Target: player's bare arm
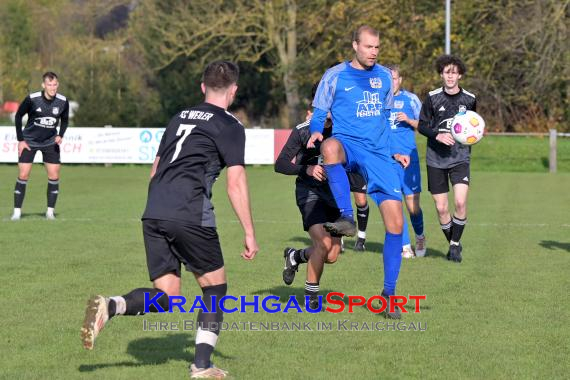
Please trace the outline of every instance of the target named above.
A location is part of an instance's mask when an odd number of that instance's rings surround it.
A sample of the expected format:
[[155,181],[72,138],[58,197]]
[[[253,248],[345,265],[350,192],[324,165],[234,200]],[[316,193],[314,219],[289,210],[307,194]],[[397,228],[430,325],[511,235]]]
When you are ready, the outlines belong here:
[[396,120],[399,121],[407,123],[416,129],[418,128],[419,120],[415,120],[410,118],[403,112],[398,112],[396,116]]
[[159,163],[160,158],[158,155],[156,156],[151,169],[150,178],[153,178],[155,174]]
[[255,236],[254,226],[252,219],[246,173],[244,167],[240,165],[236,165],[227,168],[227,193],[233,208],[241,224],[244,231],[245,239],[244,243],[245,249],[240,256],[247,260],[253,260],[259,249]]

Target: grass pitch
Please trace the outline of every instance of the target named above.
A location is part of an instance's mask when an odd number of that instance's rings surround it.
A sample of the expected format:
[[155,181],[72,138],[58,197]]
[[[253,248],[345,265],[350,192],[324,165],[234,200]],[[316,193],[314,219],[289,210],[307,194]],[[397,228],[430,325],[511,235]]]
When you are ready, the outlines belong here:
[[[570,174],[502,173],[473,170],[467,225],[463,238],[464,262],[459,265],[445,261],[446,247],[429,194],[423,192],[422,199],[428,243],[428,257],[403,262],[398,288],[399,294],[427,294],[420,313],[403,315],[403,323],[421,323],[427,331],[345,331],[338,328],[338,321],[375,323],[386,321],[359,306],[352,314],[265,313],[225,314],[225,322],[306,322],[314,329],[317,323],[333,323],[332,331],[223,331],[213,356],[214,363],[238,379],[483,378],[567,378],[569,373],[570,303],[568,298],[570,258]],[[86,299],[93,294],[118,295],[137,287],[149,286],[139,219],[145,204],[149,167],[133,166],[63,166],[57,221],[44,221],[46,181],[42,167],[36,166],[30,179],[21,222],[9,222],[16,169],[13,165],[0,166],[0,246],[2,317],[0,321],[0,377],[8,379],[107,379],[186,378],[188,363],[192,360],[195,331],[183,330],[184,320],[195,321],[195,314],[158,314],[113,319],[98,338],[93,352],[82,349],[79,335]],[[246,262],[239,257],[243,235],[225,194],[225,172],[215,186],[214,200],[231,295],[253,295],[303,295],[304,267],[290,288],[281,281],[283,247],[308,244],[294,200],[294,178],[275,174],[271,167],[250,167],[248,171],[257,235],[261,250],[254,262]],[[370,297],[382,289],[382,243],[384,233],[378,210],[371,210],[366,254],[351,251],[352,240],[336,265],[327,265],[321,283],[322,292],[335,291]],[[144,322],[177,322],[182,332],[143,331]],[[183,274],[183,294],[190,298],[200,293],[191,275]]]

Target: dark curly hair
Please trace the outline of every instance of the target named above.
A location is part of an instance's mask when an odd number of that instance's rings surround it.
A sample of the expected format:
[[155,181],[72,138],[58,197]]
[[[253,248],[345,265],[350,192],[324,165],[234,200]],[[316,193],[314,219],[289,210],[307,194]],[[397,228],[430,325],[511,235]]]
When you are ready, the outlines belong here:
[[438,57],[435,63],[435,67],[438,73],[438,74],[442,74],[446,66],[452,65],[456,66],[460,75],[463,75],[466,71],[466,67],[462,60],[458,57],[453,55],[443,55]]

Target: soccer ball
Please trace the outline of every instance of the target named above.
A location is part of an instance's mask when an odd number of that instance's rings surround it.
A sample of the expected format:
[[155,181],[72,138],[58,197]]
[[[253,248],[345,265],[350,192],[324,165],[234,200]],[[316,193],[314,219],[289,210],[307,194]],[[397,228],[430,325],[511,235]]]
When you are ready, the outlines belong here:
[[483,138],[485,123],[483,119],[480,115],[473,111],[468,110],[468,111],[458,113],[453,119],[451,123],[451,132],[455,140],[464,145],[473,145],[479,142]]

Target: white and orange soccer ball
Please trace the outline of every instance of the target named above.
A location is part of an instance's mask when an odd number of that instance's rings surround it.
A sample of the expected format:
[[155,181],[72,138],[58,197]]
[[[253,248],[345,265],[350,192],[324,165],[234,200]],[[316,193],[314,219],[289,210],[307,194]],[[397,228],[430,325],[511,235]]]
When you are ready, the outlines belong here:
[[451,123],[451,133],[456,141],[464,145],[473,145],[479,142],[484,137],[485,122],[481,116],[475,112],[469,110],[467,111],[458,113],[453,119]]

